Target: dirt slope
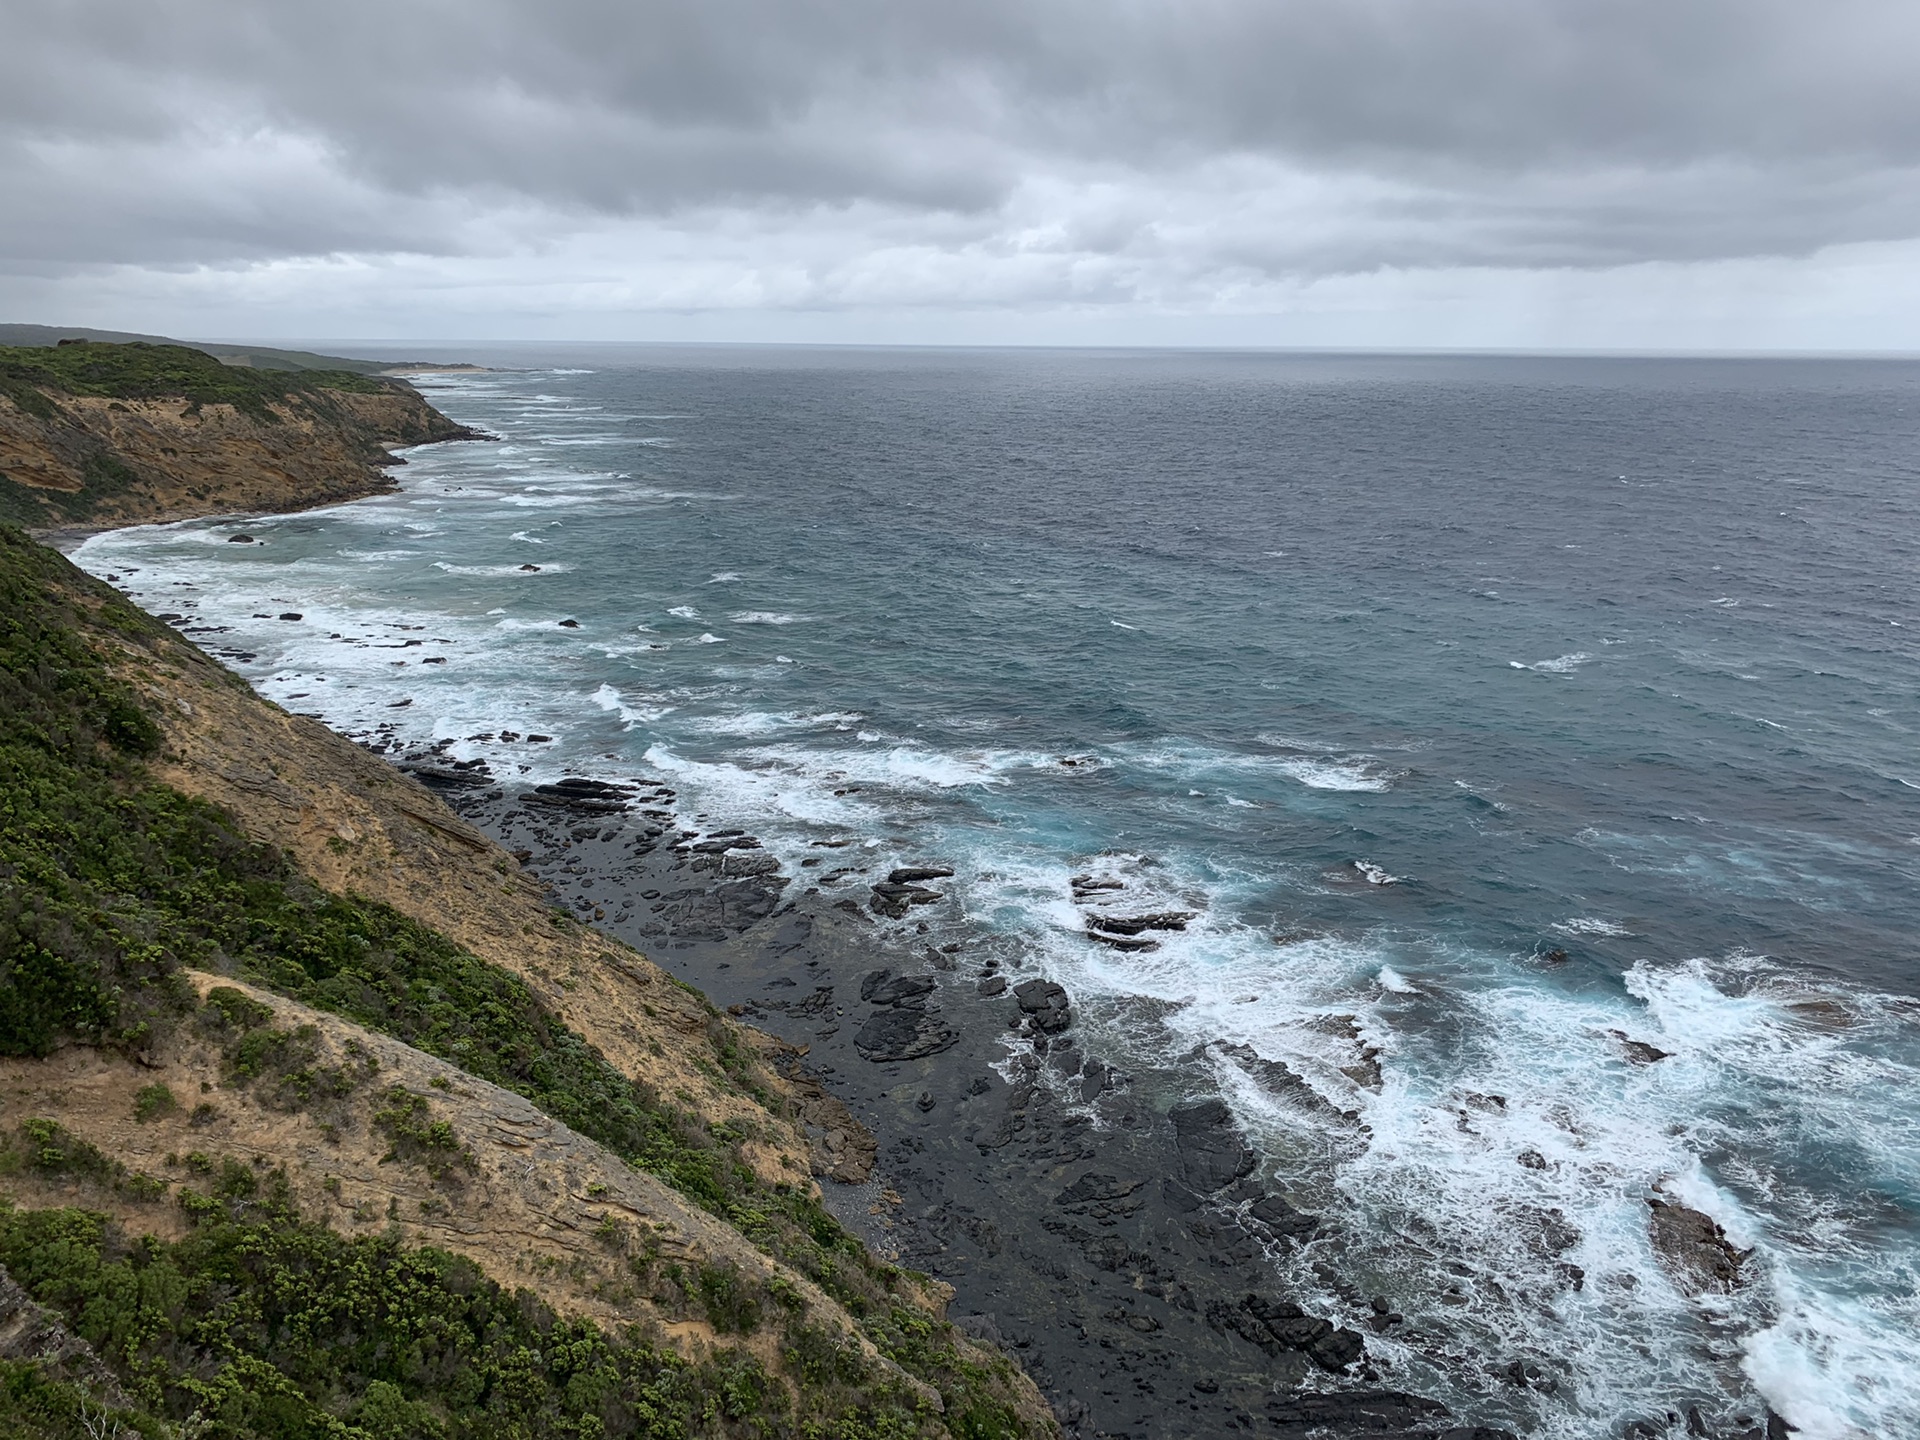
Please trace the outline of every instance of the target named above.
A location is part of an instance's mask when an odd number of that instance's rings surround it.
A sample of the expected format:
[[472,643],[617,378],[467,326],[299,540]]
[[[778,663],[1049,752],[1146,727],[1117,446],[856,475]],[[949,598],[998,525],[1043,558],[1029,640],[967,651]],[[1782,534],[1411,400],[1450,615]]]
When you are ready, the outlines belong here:
[[452,812],[427,788],[312,720],[291,715],[261,700],[196,647],[167,635],[149,652],[103,634],[126,658],[128,679],[154,699],[167,744],[152,770],[168,786],[220,805],[239,817],[253,837],[286,850],[302,871],[330,890],[375,898],[441,931],[480,957],[524,977],[557,1013],[621,1069],[714,1121],[749,1120],[763,1138],[749,1149],[757,1169],[768,1180],[804,1179],[810,1169],[852,1182],[864,1179],[873,1151],[858,1123],[817,1085],[782,1078],[770,1062],[760,1077],[761,1087],[784,1101],[778,1115],[729,1080],[718,1061],[722,1051],[746,1049],[777,1063],[785,1046],[726,1017],[637,952],[555,911],[510,855]]

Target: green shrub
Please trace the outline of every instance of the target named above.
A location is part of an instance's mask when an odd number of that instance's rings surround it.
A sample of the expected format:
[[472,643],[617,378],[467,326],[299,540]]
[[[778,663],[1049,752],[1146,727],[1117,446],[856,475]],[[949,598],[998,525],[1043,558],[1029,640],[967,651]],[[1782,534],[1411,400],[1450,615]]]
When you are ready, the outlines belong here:
[[173,1092],[166,1084],[157,1082],[140,1088],[135,1094],[133,1112],[136,1122],[146,1123],[178,1111],[179,1103]]
[[197,1413],[207,1440],[271,1440],[306,1436],[353,1440],[425,1436],[454,1440],[494,1440],[498,1437],[685,1437],[728,1433],[726,1421],[779,1410],[752,1358],[725,1353],[697,1366],[632,1337],[608,1335],[590,1323],[564,1321],[530,1295],[505,1291],[467,1261],[434,1250],[406,1248],[387,1237],[347,1240],[250,1195],[207,1198],[193,1210],[193,1232],[177,1243],[127,1237],[96,1215],[69,1210],[0,1213],[0,1266],[94,1346],[142,1409],[177,1425]]
[[701,1268],[695,1279],[695,1292],[705,1316],[716,1331],[722,1334],[751,1333],[760,1327],[761,1313],[758,1295],[742,1278],[737,1269],[731,1266],[709,1266]]
[[449,1122],[432,1117],[430,1101],[397,1085],[386,1092],[383,1105],[373,1116],[374,1126],[389,1138],[389,1148],[381,1163],[398,1161],[423,1167],[437,1182],[455,1178],[455,1170],[477,1171],[477,1161],[461,1143]]
[[286,371],[227,366],[205,352],[190,347],[138,343],[91,343],[53,347],[0,347],[0,391],[30,413],[49,419],[53,404],[46,394],[125,399],[183,398],[193,406],[227,403],[260,420],[274,421],[271,404],[327,392],[379,393],[385,388],[379,380],[342,371]]

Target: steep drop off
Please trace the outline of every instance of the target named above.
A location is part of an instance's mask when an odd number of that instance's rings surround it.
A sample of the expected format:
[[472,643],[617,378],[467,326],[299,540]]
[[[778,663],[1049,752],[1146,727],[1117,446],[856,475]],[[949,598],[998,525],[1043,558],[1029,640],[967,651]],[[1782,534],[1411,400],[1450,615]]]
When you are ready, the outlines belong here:
[[278,371],[227,366],[202,351],[182,346],[69,342],[53,348],[0,348],[0,518],[33,528],[140,523],[231,511],[292,511],[393,489],[382,467],[398,463],[388,448],[474,436],[433,408],[405,381],[336,371]]
[[801,1436],[837,1440],[1042,1437],[1055,1427],[1025,1376],[944,1323],[937,1287],[877,1260],[820,1207],[805,1131],[835,1120],[767,1063],[772,1047],[627,948],[546,908],[508,858],[421,788],[323,729],[268,706],[184,641],[19,532],[0,526],[0,1235],[0,1332],[58,1333],[58,1345],[0,1348],[0,1440],[91,1435],[114,1420],[153,1437]]

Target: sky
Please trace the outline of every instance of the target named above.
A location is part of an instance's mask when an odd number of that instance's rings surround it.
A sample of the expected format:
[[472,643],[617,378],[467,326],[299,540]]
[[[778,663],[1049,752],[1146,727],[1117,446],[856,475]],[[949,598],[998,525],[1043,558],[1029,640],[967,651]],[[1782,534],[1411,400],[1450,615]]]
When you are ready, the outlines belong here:
[[390,338],[1920,351],[1920,5],[1911,0],[536,0],[0,0],[0,319],[248,339]]

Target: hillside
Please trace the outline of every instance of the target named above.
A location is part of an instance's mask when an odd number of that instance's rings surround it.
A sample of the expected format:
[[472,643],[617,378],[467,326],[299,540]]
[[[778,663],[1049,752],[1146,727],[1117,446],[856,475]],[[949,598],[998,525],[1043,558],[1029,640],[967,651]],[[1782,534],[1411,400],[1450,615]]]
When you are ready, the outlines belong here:
[[203,341],[183,341],[159,335],[101,330],[88,327],[58,326],[0,322],[0,347],[51,347],[73,339],[115,344],[140,343],[169,346],[185,346],[208,353],[226,365],[275,370],[317,370],[342,371],[363,375],[381,375],[418,370],[481,369],[473,365],[450,365],[444,362],[372,360],[250,344]]
[[854,1440],[1047,1435],[1054,1424],[1025,1376],[944,1323],[938,1287],[877,1260],[825,1212],[809,1171],[846,1163],[851,1120],[816,1090],[781,1078],[779,1045],[737,1024],[636,953],[548,908],[514,862],[417,784],[321,728],[272,708],[180,638],[18,531],[0,526],[0,1234],[0,1440],[94,1435],[115,1420],[150,1437],[801,1436]]
[[171,345],[72,342],[53,347],[0,347],[0,519],[32,528],[148,522],[230,511],[303,509],[392,489],[382,467],[397,463],[388,447],[472,437],[472,433],[437,412],[406,382],[340,371],[256,369],[223,364],[201,350]]

